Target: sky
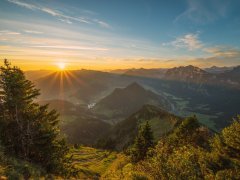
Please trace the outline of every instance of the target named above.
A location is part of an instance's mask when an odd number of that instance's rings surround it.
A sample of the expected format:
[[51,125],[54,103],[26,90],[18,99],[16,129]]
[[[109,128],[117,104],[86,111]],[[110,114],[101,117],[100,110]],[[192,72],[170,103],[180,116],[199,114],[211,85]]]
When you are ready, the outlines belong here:
[[193,65],[201,67],[220,66],[233,66],[240,65],[240,0],[234,0],[122,0],[4,0],[0,0],[0,59],[8,59],[15,65],[19,66],[25,70],[50,69],[56,69],[60,67],[64,64],[67,69],[95,69],[100,70],[134,68],[167,68],[176,66]]

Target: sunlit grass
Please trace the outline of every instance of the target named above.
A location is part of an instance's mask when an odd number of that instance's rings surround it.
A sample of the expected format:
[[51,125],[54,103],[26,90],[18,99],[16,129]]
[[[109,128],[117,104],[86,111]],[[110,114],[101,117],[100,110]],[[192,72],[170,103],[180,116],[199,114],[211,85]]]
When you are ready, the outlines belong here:
[[100,177],[107,169],[117,157],[117,153],[103,150],[96,149],[88,147],[81,147],[77,149],[71,149],[71,152],[73,160],[74,167],[78,170],[78,174],[80,178],[88,178],[96,176],[96,177]]

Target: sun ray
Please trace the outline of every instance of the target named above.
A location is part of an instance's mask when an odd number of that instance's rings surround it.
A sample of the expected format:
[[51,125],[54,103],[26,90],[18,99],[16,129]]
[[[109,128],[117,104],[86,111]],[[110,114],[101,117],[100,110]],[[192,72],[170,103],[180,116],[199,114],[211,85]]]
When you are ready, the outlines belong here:
[[67,65],[63,62],[58,62],[60,63],[57,63],[58,68],[62,71],[65,70],[66,66]]

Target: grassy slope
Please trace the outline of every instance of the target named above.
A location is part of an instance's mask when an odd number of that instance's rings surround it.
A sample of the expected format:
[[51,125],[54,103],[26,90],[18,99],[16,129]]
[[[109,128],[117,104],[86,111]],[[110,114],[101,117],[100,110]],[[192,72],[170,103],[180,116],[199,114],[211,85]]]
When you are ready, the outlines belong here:
[[100,179],[103,180],[142,180],[146,180],[148,179],[144,173],[140,171],[137,171],[134,164],[131,163],[130,158],[125,155],[121,153],[120,152],[117,156],[117,158],[108,168],[105,172],[106,173],[102,174]]
[[145,125],[146,121],[150,121],[149,122],[152,128],[155,140],[157,141],[161,138],[160,137],[172,130],[177,123],[177,122],[181,120],[181,118],[174,115],[156,107],[151,105],[144,105],[140,110],[135,113],[125,120],[116,125],[108,135],[108,137],[111,137],[117,143],[115,149],[120,150],[124,149],[132,143],[137,134],[138,130],[141,125]]
[[27,177],[31,177],[37,179],[43,177],[44,171],[38,166],[27,162],[22,160],[16,159],[16,158],[5,155],[0,145],[0,179],[26,179]]
[[103,174],[104,174],[107,169],[117,157],[117,155],[115,152],[111,152],[92,148],[88,147],[81,147],[78,149],[71,149],[71,153],[73,156],[74,166],[78,171],[78,175],[80,179],[97,179]]
[[[72,148],[69,154],[73,159],[73,166],[77,169],[78,173],[78,177],[72,179],[98,179],[104,174],[111,164],[115,161],[117,157],[117,153],[92,148],[88,147],[81,147],[77,149]],[[10,157],[5,156],[0,149],[0,178],[19,179],[24,179],[24,176],[29,175],[28,177],[35,179],[43,178],[48,176],[41,168],[32,164]],[[60,179],[65,179],[60,177],[54,177]]]

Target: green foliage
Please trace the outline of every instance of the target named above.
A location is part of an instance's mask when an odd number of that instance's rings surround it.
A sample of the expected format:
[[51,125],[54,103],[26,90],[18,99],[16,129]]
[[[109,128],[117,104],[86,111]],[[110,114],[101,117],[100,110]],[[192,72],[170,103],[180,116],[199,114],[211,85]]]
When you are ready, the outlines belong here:
[[103,150],[96,149],[88,147],[80,147],[78,148],[74,148],[70,149],[70,151],[69,155],[72,156],[73,163],[77,173],[77,178],[80,179],[97,179],[103,174],[104,174],[107,169],[117,157],[117,155],[115,152],[111,152]]
[[178,146],[190,144],[194,146],[200,146],[206,148],[208,148],[208,143],[207,139],[209,138],[209,130],[205,127],[200,125],[195,115],[194,117],[189,117],[183,120],[178,127],[174,129],[173,133],[170,134],[167,138],[169,144],[176,147]]
[[[151,148],[148,152],[148,156],[136,163],[131,164],[131,161],[126,157],[122,164],[111,169],[112,172],[107,171],[107,177],[113,177],[116,179],[133,179],[136,177],[140,179],[176,179],[239,179],[240,175],[239,166],[239,150],[238,148],[240,135],[239,126],[240,128],[239,118],[233,122],[233,124],[226,128],[218,135],[213,138],[208,130],[200,125],[195,117],[189,117],[184,120],[168,135],[160,140],[155,148]],[[137,145],[143,142],[137,138],[135,143],[135,147],[141,147]],[[209,142],[213,142],[211,144],[212,148],[210,148]],[[120,160],[116,160],[117,163]]]
[[[153,132],[154,138],[154,142],[156,142],[168,133],[173,130],[173,129],[181,120],[181,118],[170,113],[155,106],[151,105],[145,105],[135,113],[123,121],[117,124],[111,129],[106,134],[102,139],[105,141],[110,138],[114,141],[114,149],[120,151],[128,149],[134,142],[136,136],[137,136],[140,126],[144,126],[147,120]],[[105,148],[104,146],[100,146],[100,147]]]
[[118,158],[114,161],[113,162],[104,174],[102,174],[101,179],[105,180],[105,179],[109,180],[113,179],[113,180],[117,179],[115,180],[131,180],[129,179],[136,180],[146,180],[148,179],[144,174],[140,172],[135,170],[135,167],[133,163],[132,165],[130,158],[122,154],[118,154],[117,157]]
[[240,125],[240,116],[238,116],[231,125],[223,129],[221,133],[220,134],[215,136],[212,141],[212,153],[216,160],[215,161],[215,169],[214,169],[217,173],[215,174],[219,177],[226,177],[234,179],[239,179],[240,177]]
[[115,147],[115,143],[117,143],[110,137],[106,138],[102,138],[97,141],[96,146],[98,148],[100,148],[110,150],[114,150]]
[[[144,173],[144,175],[150,179],[222,179],[240,179],[240,153],[239,149],[240,135],[240,121],[239,117],[228,127],[224,128],[221,133],[212,138],[209,133],[207,139],[207,132],[203,133],[203,129],[197,122],[196,117],[186,119],[167,137],[159,141],[158,145],[151,151],[151,156],[137,164],[134,169]],[[211,143],[212,149],[209,148],[209,141]]]
[[153,134],[150,126],[148,122],[149,121],[147,121],[144,127],[140,127],[140,129],[137,136],[135,140],[135,142],[133,146],[130,150],[130,152],[131,158],[133,162],[137,162],[144,159],[146,156],[149,149],[149,148],[153,147],[154,143],[153,142]]
[[[139,130],[132,148],[129,150],[130,156],[96,149],[76,146],[76,148],[70,151],[65,143],[64,139],[60,138],[58,124],[58,115],[55,110],[49,111],[47,105],[40,105],[34,101],[39,95],[39,91],[30,81],[26,80],[24,74],[19,68],[11,66],[6,59],[4,65],[0,69],[0,140],[4,148],[0,148],[0,174],[11,179],[45,178],[55,178],[52,174],[57,175],[62,175],[66,177],[74,170],[80,179],[97,179],[101,177],[104,179],[216,179],[240,179],[240,116],[237,117],[231,125],[225,128],[218,134],[212,137],[210,131],[205,127],[201,126],[196,117],[189,117],[182,121],[174,120],[170,126],[168,131],[160,134],[163,135],[157,145],[154,148],[153,133],[148,121]],[[122,134],[131,132],[136,133],[136,127],[145,122],[136,115],[130,121],[125,122],[123,130],[119,132],[119,137],[123,137]],[[107,138],[99,142],[99,146],[112,149],[116,143],[116,139]],[[151,120],[157,116],[162,118],[163,114],[159,114],[155,110],[151,115],[148,111],[143,113],[145,119]],[[129,122],[133,123],[129,127]],[[73,163],[69,162],[73,159]]]
[[31,177],[34,178],[39,178],[45,174],[47,173],[42,169],[42,168],[38,166],[25,161],[20,160],[12,157],[10,157],[4,154],[4,150],[0,145],[0,175],[4,177],[8,177],[10,179],[27,179]]
[[11,66],[9,62],[5,59],[4,64],[0,69],[0,139],[4,147],[7,154],[31,163],[37,164],[43,167],[50,173],[63,174],[67,173],[65,170],[69,161],[65,157],[68,151],[68,149],[65,143],[64,139],[59,138],[58,115],[55,110],[48,111],[48,106],[46,105],[41,106],[33,101],[38,97],[39,93],[40,94],[38,89],[36,89],[33,83],[26,79],[24,73],[19,68]]
[[79,113],[76,119],[66,123],[61,127],[61,132],[67,135],[67,142],[73,144],[77,143],[78,144],[82,144],[87,146],[91,146],[96,143],[97,139],[99,138],[108,131],[111,127],[109,124],[95,117],[90,115],[86,115],[83,113]]
[[99,115],[104,117],[107,120],[111,120],[109,121],[110,123],[112,118],[113,119],[117,122],[119,122],[124,119],[128,117],[132,114],[140,109],[143,105],[148,104],[159,106],[165,109],[170,109],[170,105],[168,101],[166,101],[164,97],[149,90],[144,89],[142,86],[135,82],[130,84],[125,88],[121,89],[117,88],[109,95],[100,100],[93,108],[95,112]]
[[[201,147],[203,143],[203,139],[207,144],[209,136],[206,139],[206,135],[195,117],[189,117],[184,120],[165,138],[159,141],[158,145],[151,152],[151,156],[136,167],[140,171],[145,172],[146,176],[153,179],[157,179],[161,176],[161,179],[202,179],[205,177],[206,169],[205,164],[207,155],[207,151]],[[201,140],[199,143],[199,138]]]

